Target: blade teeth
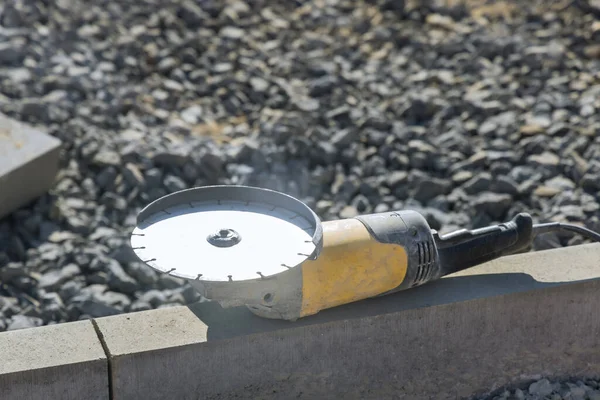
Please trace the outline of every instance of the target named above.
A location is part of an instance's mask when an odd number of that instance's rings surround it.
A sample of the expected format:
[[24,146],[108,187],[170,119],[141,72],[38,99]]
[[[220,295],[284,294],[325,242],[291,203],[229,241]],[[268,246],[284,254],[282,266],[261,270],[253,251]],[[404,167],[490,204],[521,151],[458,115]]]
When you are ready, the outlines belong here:
[[233,275],[228,275],[229,282],[232,282],[233,281],[232,276]]
[[265,277],[259,270],[257,273],[263,280]]
[[171,274],[172,272],[176,270],[176,268],[173,268],[166,272],[167,274]]
[[196,280],[198,280],[204,275],[202,274],[198,274],[196,278]]

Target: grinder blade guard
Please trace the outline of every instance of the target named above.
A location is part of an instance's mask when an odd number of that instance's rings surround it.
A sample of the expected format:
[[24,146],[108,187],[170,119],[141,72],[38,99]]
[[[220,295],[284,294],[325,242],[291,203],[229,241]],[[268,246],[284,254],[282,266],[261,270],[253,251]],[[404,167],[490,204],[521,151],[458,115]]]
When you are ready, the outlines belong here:
[[295,268],[307,260],[315,260],[323,249],[323,232],[320,219],[307,205],[291,196],[268,189],[246,186],[217,185],[182,190],[157,199],[142,209],[138,215],[136,226],[131,235],[131,245],[138,258],[156,271],[185,279],[205,298],[219,302],[224,307],[246,305],[252,312],[268,318],[279,293],[284,293],[298,277]]

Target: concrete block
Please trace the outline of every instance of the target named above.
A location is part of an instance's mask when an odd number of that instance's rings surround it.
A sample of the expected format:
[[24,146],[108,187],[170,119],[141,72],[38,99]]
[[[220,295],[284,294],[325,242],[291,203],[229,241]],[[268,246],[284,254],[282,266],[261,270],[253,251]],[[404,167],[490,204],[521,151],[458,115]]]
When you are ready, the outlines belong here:
[[73,400],[105,400],[109,398],[108,375],[108,365],[107,358],[91,321],[80,321],[69,323],[18,330],[0,333],[0,400],[30,400],[50,399]]
[[61,142],[57,139],[38,130],[0,114],[0,219],[30,202],[47,191],[53,185],[59,166],[59,154]]
[[593,244],[506,257],[412,290],[338,307],[295,322],[261,319],[244,308],[222,309],[214,303],[200,303],[186,307],[175,307],[96,319],[111,361],[111,375],[114,399],[291,399],[461,399],[489,392],[504,385],[525,382],[540,375],[552,377],[581,376],[600,377],[600,263],[600,245]]

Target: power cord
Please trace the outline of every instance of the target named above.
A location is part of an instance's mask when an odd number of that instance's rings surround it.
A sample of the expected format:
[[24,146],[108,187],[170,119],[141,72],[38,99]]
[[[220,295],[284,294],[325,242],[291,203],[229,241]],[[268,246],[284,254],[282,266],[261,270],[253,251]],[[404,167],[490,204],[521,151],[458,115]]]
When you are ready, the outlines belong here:
[[552,223],[548,223],[538,224],[533,225],[533,232],[534,236],[546,233],[560,231],[568,231],[577,233],[586,238],[600,243],[600,233],[595,232],[587,228],[572,224],[568,224],[556,222]]

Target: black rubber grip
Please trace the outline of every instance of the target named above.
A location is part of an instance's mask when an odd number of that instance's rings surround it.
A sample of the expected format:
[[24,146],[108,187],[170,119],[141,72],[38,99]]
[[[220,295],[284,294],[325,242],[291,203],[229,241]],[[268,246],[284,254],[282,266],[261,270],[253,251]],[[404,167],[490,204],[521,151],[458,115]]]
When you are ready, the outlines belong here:
[[525,213],[520,213],[508,222],[501,224],[474,230],[460,230],[441,237],[436,235],[436,242],[438,249],[443,276],[473,267],[482,263],[504,256],[517,253],[525,250],[530,246],[533,235],[533,221],[530,215]]

